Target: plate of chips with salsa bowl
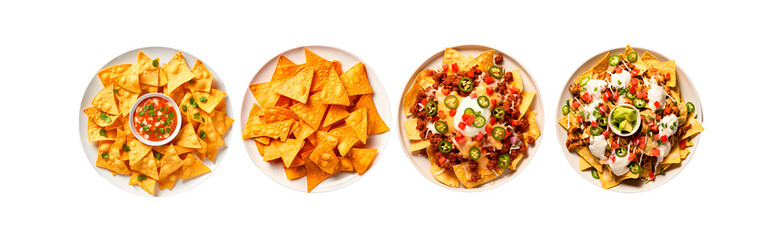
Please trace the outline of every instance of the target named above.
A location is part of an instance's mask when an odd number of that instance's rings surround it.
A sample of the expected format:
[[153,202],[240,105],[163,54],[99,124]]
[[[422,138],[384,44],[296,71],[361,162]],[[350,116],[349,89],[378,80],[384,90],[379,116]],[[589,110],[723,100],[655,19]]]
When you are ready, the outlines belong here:
[[207,178],[220,163],[230,139],[233,121],[229,98],[225,95],[225,87],[215,72],[195,56],[175,49],[163,47],[147,47],[127,52],[116,57],[103,66],[92,79],[86,89],[80,107],[79,129],[82,145],[90,163],[100,175],[119,188],[135,194],[147,196],[170,196],[189,190]]
[[242,123],[244,144],[249,156],[261,171],[276,182],[291,189],[304,192],[324,192],[346,187],[374,168],[375,161],[384,150],[389,134],[390,107],[384,87],[373,71],[359,58],[341,49],[323,46],[307,46],[288,50],[269,60],[256,74],[247,88],[242,107]]
[[404,94],[401,98],[399,113],[399,130],[401,143],[411,161],[421,174],[437,185],[460,191],[480,191],[494,188],[510,180],[526,167],[538,148],[543,126],[542,106],[537,85],[522,65],[505,53],[488,47],[475,45],[465,45],[445,49],[432,56],[420,66],[407,83]]
[[689,78],[673,61],[654,51],[627,46],[599,54],[589,59],[575,71],[563,90],[559,101],[556,116],[558,125],[557,136],[567,160],[578,173],[593,184],[609,190],[621,192],[640,192],[658,187],[672,179],[689,163],[703,130],[702,123],[703,116],[700,100],[696,90]]

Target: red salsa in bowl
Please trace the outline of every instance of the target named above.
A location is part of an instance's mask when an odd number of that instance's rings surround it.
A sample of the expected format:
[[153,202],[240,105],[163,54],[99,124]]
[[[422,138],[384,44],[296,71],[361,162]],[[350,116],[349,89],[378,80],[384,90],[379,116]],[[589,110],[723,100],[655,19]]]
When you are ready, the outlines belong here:
[[157,93],[150,93],[139,98],[132,108],[129,121],[134,134],[139,140],[148,145],[156,146],[165,144],[172,140],[178,133],[180,124],[180,115],[177,106],[172,99],[165,95]]

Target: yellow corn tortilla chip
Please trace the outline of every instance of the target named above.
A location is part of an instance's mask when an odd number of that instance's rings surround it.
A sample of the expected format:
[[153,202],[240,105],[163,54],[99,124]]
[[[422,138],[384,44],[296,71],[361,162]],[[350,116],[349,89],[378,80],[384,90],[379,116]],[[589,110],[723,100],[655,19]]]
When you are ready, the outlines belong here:
[[352,148],[345,157],[350,159],[354,169],[357,173],[361,176],[366,172],[373,163],[377,152],[377,149]]
[[251,135],[253,137],[257,137],[262,136],[269,137],[273,139],[278,139],[282,141],[286,141],[291,129],[292,125],[295,121],[294,119],[288,119],[281,121],[275,122],[268,124],[263,124],[260,128],[253,131]]
[[406,132],[406,138],[410,140],[422,140],[422,139],[418,130],[416,129],[418,120],[416,118],[412,118],[403,123],[403,126]]
[[623,180],[628,179],[634,179],[638,178],[640,173],[635,174],[630,171],[625,174],[621,176],[615,176],[609,168],[608,166],[604,165],[604,171],[600,171],[600,180],[603,188],[608,189],[616,186],[620,184]]
[[129,148],[130,149],[129,154],[129,158],[130,162],[137,162],[141,160],[143,158],[150,153],[151,147],[139,141],[134,138],[128,138],[126,144]]
[[156,180],[149,177],[140,173],[135,171],[131,171],[131,175],[129,183],[129,185],[137,185],[150,194],[154,194],[155,190]]
[[261,119],[262,108],[255,104],[254,104],[251,109],[248,116],[248,121],[247,119],[246,124],[243,130],[243,134],[242,138],[245,139],[251,138],[252,132],[255,130],[260,129],[263,124],[262,120]]
[[299,118],[297,116],[294,112],[287,108],[281,107],[268,107],[266,108],[262,108],[263,116],[262,120],[265,124],[273,122],[281,121],[291,119],[295,120]]
[[211,113],[213,110],[225,96],[226,93],[216,89],[212,89],[208,92],[204,92],[191,90],[191,94],[197,103],[199,108],[203,109],[206,113]]
[[352,128],[357,138],[364,144],[366,143],[368,136],[368,111],[365,107],[354,110],[345,120],[346,124]]
[[704,128],[698,120],[692,117],[688,118],[688,123],[690,126],[681,136],[682,139],[688,138],[694,136],[699,133],[705,130],[704,129]]
[[95,123],[100,127],[109,130],[114,129],[119,127],[122,120],[118,121],[118,116],[110,114],[103,112],[96,107],[91,107],[83,110],[83,112],[88,116],[89,120]]
[[158,86],[158,75],[159,71],[157,66],[153,66],[153,61],[159,61],[159,59],[152,60],[145,54],[141,51],[138,52],[136,66],[138,67],[139,73],[139,84],[145,84],[149,85]]
[[284,70],[287,67],[292,66],[296,66],[296,64],[292,61],[286,57],[282,55],[280,55],[277,63],[272,77],[272,81],[275,81],[285,79],[291,77],[292,72],[288,72]]
[[290,139],[285,142],[279,146],[279,150],[281,153],[281,157],[286,168],[289,168],[294,160],[298,153],[304,145],[304,140]]
[[320,168],[324,171],[331,174],[334,173],[335,170],[339,161],[336,157],[334,153],[334,148],[338,145],[339,139],[331,134],[323,131],[316,132],[322,140],[319,143],[310,155],[309,158],[312,161]]
[[326,114],[323,124],[324,126],[328,126],[333,124],[349,116],[349,112],[347,111],[345,106],[335,105],[330,105],[329,109]]
[[104,112],[115,115],[119,115],[120,113],[117,105],[115,101],[114,93],[113,88],[114,90],[114,84],[105,87],[96,94],[92,101],[92,105]]
[[194,75],[193,79],[183,86],[189,89],[194,90],[206,92],[210,92],[213,79],[213,75],[209,72],[206,66],[198,59],[197,59],[193,67],[192,71]]
[[579,160],[579,168],[581,171],[585,171],[594,168],[583,158],[578,156]]
[[[123,72],[122,76],[114,83],[123,89],[136,93],[141,93],[139,76],[141,73],[141,66],[137,63],[135,63],[127,70]],[[138,55],[144,55],[140,50]]]
[[139,96],[139,94],[137,91],[136,93],[132,92],[120,87],[115,87],[115,90],[117,90],[117,93],[115,95],[118,101],[119,105],[119,109],[123,116],[127,116],[130,113],[132,105],[135,103]]
[[339,139],[339,143],[338,143],[337,147],[341,156],[345,156],[349,151],[356,143],[360,141],[356,136],[353,129],[349,126],[344,126],[329,130],[328,132]]
[[169,94],[183,84],[189,81],[195,77],[195,75],[189,68],[181,52],[179,52],[172,57],[172,58],[164,67],[163,71],[167,80],[167,94]]
[[424,140],[412,140],[411,143],[409,150],[411,152],[417,151],[423,149],[424,149],[431,145],[430,141],[426,139]]
[[290,168],[284,168],[284,171],[286,175],[287,179],[292,180],[300,178],[307,175],[307,171],[305,166],[303,165],[299,166]]
[[120,159],[122,155],[121,151],[123,151],[123,145],[126,145],[126,135],[125,131],[117,131],[116,139],[112,144],[110,148],[109,154],[118,159]]
[[166,89],[168,85],[168,79],[167,75],[165,71],[167,64],[165,63],[159,63],[158,72],[158,87],[163,87],[164,89],[164,93],[168,92],[167,91]]
[[[495,50],[487,50],[476,57],[472,59],[471,58],[465,67],[464,68],[469,69],[476,65],[479,66],[476,68],[484,72],[487,72],[490,66],[493,66],[493,59],[495,52]],[[462,67],[461,70],[465,70]]]
[[610,52],[606,52],[602,57],[601,59],[596,62],[592,68],[587,70],[580,75],[576,77],[573,81],[574,84],[579,84],[581,78],[586,77],[584,76],[592,77],[596,74],[599,74],[606,71],[609,65]]
[[524,136],[529,136],[533,138],[534,140],[538,139],[541,135],[541,133],[536,122],[535,117],[536,113],[534,111],[530,111],[523,115],[523,120],[527,121],[529,126],[527,132],[524,133]]
[[98,126],[97,124],[91,121],[87,121],[88,140],[91,142],[110,140],[115,140],[116,136],[116,130],[107,130]]
[[[458,51],[454,49],[450,48],[446,48],[444,52],[444,56],[442,62],[444,64],[450,65],[450,66],[454,63],[457,63],[459,69],[465,69],[467,65],[468,65],[470,60]],[[454,73],[455,71],[450,67],[448,71]]]
[[324,171],[318,166],[310,160],[305,160],[306,175],[307,183],[307,193],[311,192],[315,187],[328,177],[333,175]]
[[522,96],[522,100],[519,104],[519,111],[522,113],[526,113],[529,109],[535,96],[535,91],[523,91],[525,92],[521,92]]
[[[161,160],[161,164],[158,175],[161,180],[167,179],[170,175],[175,173],[183,165],[183,161],[179,157],[176,151],[173,146],[169,145],[169,146]],[[176,182],[176,177],[175,180]]]
[[325,104],[331,104],[347,106],[351,105],[346,89],[334,69],[329,69],[327,77],[324,81],[324,85],[322,91],[320,92],[321,98]]
[[596,169],[601,174],[603,170],[602,165],[597,158],[593,156],[588,147],[584,146],[581,146],[574,149],[574,151],[588,163]]
[[173,187],[177,182],[179,178],[179,169],[166,177],[161,177],[161,178],[158,182],[158,186],[160,190],[162,190],[167,189],[172,190]]
[[373,93],[371,86],[367,77],[366,69],[365,65],[361,62],[359,62],[344,73],[339,76],[345,86],[349,96],[363,95]]
[[188,154],[185,158],[179,172],[179,178],[184,180],[187,179],[211,172],[211,170],[192,154]]
[[149,151],[144,157],[139,160],[134,161],[133,156],[129,162],[131,170],[138,172],[156,180],[159,180],[158,165],[156,160],[153,156],[153,152]]
[[334,60],[332,61],[331,61],[333,69],[334,69],[339,76],[342,75],[343,75],[342,65],[339,60]]
[[173,139],[174,145],[194,149],[198,149],[202,147],[200,143],[199,138],[194,129],[192,123],[188,123],[182,126],[177,137]]
[[480,167],[477,171],[482,176],[477,181],[471,182],[470,179],[469,173],[467,172],[468,168],[465,163],[458,164],[453,166],[453,170],[456,176],[461,183],[467,188],[473,188],[481,185],[501,175],[501,173],[496,174],[491,171],[486,169],[484,166],[488,160],[486,157],[482,157],[478,162]]
[[308,95],[310,91],[312,82],[314,77],[314,68],[310,67],[306,67],[299,71],[297,74],[290,78],[283,81],[278,87],[273,90],[276,93],[302,103],[306,103],[308,100]]
[[130,68],[133,64],[120,64],[118,65],[112,66],[104,69],[98,72],[97,75],[101,81],[104,87],[111,85],[118,81],[122,76],[124,72]]
[[300,103],[296,103],[289,108],[301,119],[307,124],[314,129],[319,129],[321,121],[326,111],[327,105],[323,104],[321,100],[317,96],[319,94],[312,94],[306,104]]
[[270,107],[274,106],[281,96],[273,91],[278,88],[283,81],[276,81],[274,82],[267,82],[252,84],[249,87],[257,102],[261,107]]
[[447,169],[442,168],[437,165],[433,164],[430,168],[431,173],[436,180],[445,185],[454,188],[458,188],[460,187],[460,183],[457,177],[454,172]]
[[432,78],[432,71],[424,70],[418,73],[417,77],[411,87],[408,91],[404,96],[403,105],[407,118],[413,114],[407,111],[417,104],[416,99],[419,91],[428,85],[422,85],[422,79],[427,78]]
[[306,48],[305,50],[306,65],[314,69],[313,83],[312,87],[310,91],[314,92],[322,90],[326,81],[330,76],[329,70],[335,70],[332,66],[332,62],[326,60]]
[[389,131],[389,128],[383,120],[379,114],[372,99],[372,95],[368,94],[362,96],[351,109],[350,111],[353,112],[360,108],[367,108],[367,123],[368,131],[367,135],[373,135],[383,133]]
[[[118,157],[113,156],[112,154],[104,155],[102,154],[108,152],[102,152],[98,154],[96,162],[96,166],[106,169],[114,173],[125,175],[130,174],[130,172],[124,161],[123,161]],[[111,141],[106,141],[108,145]],[[103,158],[103,156],[107,156],[107,158]]]
[[217,153],[221,146],[226,145],[221,136],[215,128],[212,120],[208,120],[205,124],[200,124],[197,131],[198,134],[201,135],[204,133],[202,140],[207,143],[206,146],[206,154],[209,159],[214,162],[216,158]]

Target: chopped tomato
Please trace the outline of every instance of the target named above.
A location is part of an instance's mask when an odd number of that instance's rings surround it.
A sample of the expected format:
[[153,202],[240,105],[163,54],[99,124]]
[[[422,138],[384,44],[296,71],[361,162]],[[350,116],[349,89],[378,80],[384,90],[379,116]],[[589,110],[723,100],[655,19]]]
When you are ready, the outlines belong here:
[[619,147],[619,144],[617,142],[613,142],[612,145],[612,149],[615,149]]
[[659,122],[662,118],[663,117],[659,114],[656,115],[656,120],[659,120]]
[[667,135],[662,135],[660,139],[664,142],[668,141],[668,139]]
[[666,79],[670,79],[671,76],[670,73],[666,73],[665,76]]
[[438,110],[438,115],[440,116],[444,114],[444,111],[442,110]]
[[583,100],[587,102],[591,102],[592,98],[592,94],[591,96],[590,94],[586,92],[587,93],[583,93],[583,95],[581,97]]
[[489,121],[489,125],[494,125],[496,121],[494,116],[493,118],[492,116],[491,116]]
[[437,115],[435,117],[434,115],[432,119],[434,122],[439,120],[441,118]]
[[619,94],[616,90],[616,92],[613,92],[613,94],[612,98],[615,100],[617,100],[619,98]]
[[475,118],[475,116],[474,115],[470,115],[467,120],[466,123],[471,124],[474,122]]
[[597,127],[598,123],[597,125],[597,121],[592,121],[591,123],[591,127]]
[[511,123],[513,126],[517,126],[519,125],[519,121],[514,119],[513,120],[512,118]]
[[608,101],[610,97],[609,94],[609,92],[604,92],[604,94],[602,96],[603,101]]
[[444,71],[448,71],[449,69],[449,65],[447,64],[442,64],[442,70]]
[[463,122],[461,122],[458,124],[458,128],[462,130],[464,130],[466,126],[467,125]]
[[496,99],[492,99],[491,102],[491,103],[494,108],[497,104],[497,100]]
[[605,104],[601,104],[603,105],[600,105],[599,109],[604,113],[606,113],[610,110],[608,108]]
[[520,92],[520,88],[519,90],[516,86],[512,86],[510,89],[510,91],[512,94],[516,94]]
[[478,97],[479,96],[475,93],[473,93],[469,96],[473,99],[474,99]]
[[661,154],[659,149],[658,148],[654,148],[651,150],[652,156],[659,156]]
[[636,97],[640,99],[645,99],[643,98],[647,97],[647,92],[641,91],[637,91],[636,96]]
[[479,134],[474,137],[474,140],[478,141],[477,142],[482,140],[483,136],[484,138],[484,133],[480,132],[479,133]]
[[438,162],[442,164],[445,162],[446,158],[446,157],[442,155],[443,156],[439,157]]
[[583,122],[582,116],[578,115],[577,114],[576,119],[578,122]]
[[615,73],[619,73],[623,72],[623,68],[622,68],[619,66],[618,65],[615,69]]
[[685,149],[687,143],[686,140],[682,140],[681,142],[680,140],[679,146],[681,149]]
[[511,135],[511,131],[507,131],[509,130],[505,131],[505,134],[504,139],[505,139]]
[[491,76],[487,75],[489,76],[486,76],[484,80],[485,80],[486,84],[488,84],[489,85],[493,83],[495,79]]
[[630,151],[628,154],[628,159],[631,161],[636,161],[636,155],[635,153]]
[[459,137],[456,137],[455,140],[456,140],[458,144],[464,144],[466,141],[465,137],[463,136]]
[[653,123],[650,127],[650,130],[656,132],[658,132],[658,125],[654,124]]
[[648,176],[650,179],[654,179],[655,178],[655,174],[654,171],[650,171],[652,172],[649,172]]
[[662,105],[657,101],[655,101],[654,104],[655,107],[658,108]]
[[610,131],[606,130],[601,134],[606,137],[609,133],[609,132]]
[[458,64],[457,63],[453,63],[451,66],[453,71],[456,72],[460,71],[459,70]]
[[487,88],[486,89],[487,95],[492,95],[494,91],[493,90],[493,89],[489,87]]
[[615,163],[616,157],[615,155],[612,155],[611,159],[613,163]]
[[574,100],[572,100],[571,107],[573,108],[577,108],[579,106],[579,102],[578,102]]
[[646,143],[646,141],[643,141],[642,136],[639,140],[638,147],[640,148],[644,148]]
[[666,107],[664,110],[664,114],[666,115],[671,113],[671,109],[670,107]]
[[470,115],[468,114],[463,114],[461,117],[461,118],[463,122],[467,121]]
[[462,132],[458,131],[457,131],[455,135],[456,135],[456,138],[460,138],[464,136],[463,135]]
[[488,150],[486,149],[488,148],[484,148],[481,150],[483,155],[486,155]]
[[[632,86],[636,86],[638,84],[638,80],[636,78],[632,78],[630,81],[630,83]],[[638,71],[636,68],[635,71]]]
[[467,77],[472,78],[476,77],[475,76],[474,71],[469,71],[466,73]]
[[456,109],[451,109],[449,113],[450,116],[453,117],[456,115]]
[[493,129],[490,125],[486,125],[485,130],[487,132],[492,132],[492,128]]
[[628,90],[628,91],[633,93],[636,92],[636,85],[632,85]]
[[421,105],[426,106],[428,101],[427,99],[422,99],[422,101],[420,103]]
[[442,90],[441,90],[444,95],[449,95],[450,91],[450,90],[446,88],[442,88]]

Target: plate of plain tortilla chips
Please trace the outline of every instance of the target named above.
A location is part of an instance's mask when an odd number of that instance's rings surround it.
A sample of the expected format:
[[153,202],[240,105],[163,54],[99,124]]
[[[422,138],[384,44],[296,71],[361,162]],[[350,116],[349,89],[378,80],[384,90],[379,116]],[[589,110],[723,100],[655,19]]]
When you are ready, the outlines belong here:
[[244,97],[241,117],[245,147],[252,160],[266,175],[282,185],[303,192],[324,192],[347,186],[371,169],[384,148],[388,138],[390,113],[388,98],[382,85],[372,70],[357,57],[337,48],[318,46],[296,48],[286,51],[267,62],[252,79]]
[[[101,68],[88,85],[81,102],[79,126],[82,145],[89,161],[101,175],[114,185],[129,192],[146,196],[171,196],[188,190],[207,178],[218,166],[231,138],[232,114],[229,100],[225,93],[225,87],[213,70],[194,56],[174,49],[162,47],[147,47],[130,51],[116,57]],[[129,123],[129,115],[142,114],[146,116],[172,118],[165,113],[172,109],[148,109],[140,114],[131,108],[138,99],[148,93],[164,94],[175,102],[182,118],[174,121],[180,125],[180,130],[171,142],[158,146],[149,146],[136,139]],[[170,133],[161,131],[162,136]]]

